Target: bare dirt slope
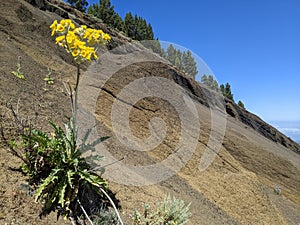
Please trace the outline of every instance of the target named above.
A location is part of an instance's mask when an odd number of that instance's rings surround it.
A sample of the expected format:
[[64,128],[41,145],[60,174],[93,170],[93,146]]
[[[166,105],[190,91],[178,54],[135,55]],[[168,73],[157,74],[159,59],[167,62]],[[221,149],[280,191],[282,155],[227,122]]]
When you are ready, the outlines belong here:
[[[140,209],[143,202],[154,204],[168,193],[191,203],[192,218],[189,224],[300,224],[300,166],[299,146],[270,126],[248,112],[239,108],[233,103],[226,99],[223,116],[227,121],[225,133],[220,150],[210,166],[204,171],[199,170],[200,161],[206,151],[212,132],[212,119],[210,103],[214,97],[210,92],[182,74],[163,60],[147,51],[139,45],[128,41],[128,39],[98,23],[96,25],[112,35],[111,51],[101,56],[99,61],[89,66],[85,64],[82,75],[89,78],[82,80],[81,92],[82,104],[91,105],[94,109],[98,134],[112,136],[104,144],[105,149],[116,159],[126,157],[122,162],[126,166],[120,168],[118,163],[108,166],[105,175],[122,206],[122,215],[127,224],[131,224],[131,218],[134,209]],[[63,16],[72,18],[83,23],[92,25],[95,21],[86,20],[85,16],[58,2],[30,1],[33,5],[21,0],[9,0],[0,2],[0,91],[1,103],[0,110],[1,128],[7,136],[13,137],[14,133],[12,117],[7,104],[17,105],[20,117],[25,118],[29,117],[36,126],[48,129],[46,119],[63,122],[63,115],[70,115],[68,99],[63,92],[63,82],[73,78],[75,67],[68,55],[54,43],[54,38],[50,36],[49,26],[54,19],[59,19]],[[131,105],[130,98],[143,93],[144,88],[134,93],[127,93],[126,98],[120,97],[121,91],[131,82],[148,77],[164,78],[180,86],[178,93],[172,93],[177,102],[183,99],[176,99],[176,94],[183,94],[192,99],[198,114],[188,114],[187,129],[188,147],[193,147],[192,154],[175,175],[153,184],[145,186],[135,186],[130,183],[133,177],[137,180],[143,180],[143,173],[134,169],[160,162],[180,150],[181,123],[180,114],[168,101],[155,97],[146,97]],[[0,224],[64,224],[69,222],[61,220],[57,221],[54,214],[40,221],[38,215],[41,205],[34,203],[33,197],[34,191],[26,184],[26,178],[16,170],[20,164],[19,160],[7,151],[4,145],[0,143]],[[162,142],[149,151],[134,151],[125,145],[127,133],[122,136],[124,143],[116,135],[112,118],[113,107],[116,102],[123,108],[130,107],[129,120],[130,129],[133,135],[142,139],[152,135],[149,125],[150,120],[159,116],[165,123],[166,133]],[[16,62],[21,55],[21,64],[25,79],[21,80],[11,75],[11,71],[16,70]],[[45,86],[43,79],[48,72],[49,67],[52,71],[51,75],[55,80],[54,86]],[[194,133],[195,125],[195,118],[200,120],[200,135]],[[282,195],[275,195],[273,191],[274,184],[282,187]],[[175,164],[180,164],[187,154],[183,153],[179,157],[172,159]],[[119,181],[114,179],[127,170],[130,177],[122,176]],[[123,121],[119,121],[119,130],[127,130]],[[151,83],[144,82],[143,87],[149,89]],[[149,61],[136,60],[146,55]],[[121,49],[112,49],[119,44],[123,45]],[[225,124],[216,120],[220,128]],[[96,96],[86,97],[95,92]],[[155,138],[160,138],[159,131]],[[154,179],[162,174],[155,174]],[[117,114],[123,112],[116,109]]]

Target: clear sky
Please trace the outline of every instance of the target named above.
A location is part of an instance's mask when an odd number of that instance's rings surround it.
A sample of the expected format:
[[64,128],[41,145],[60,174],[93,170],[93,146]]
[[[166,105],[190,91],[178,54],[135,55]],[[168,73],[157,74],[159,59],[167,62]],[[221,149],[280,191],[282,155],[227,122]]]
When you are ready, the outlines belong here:
[[[267,121],[300,121],[300,91],[299,87],[300,81],[300,0],[185,0],[111,0],[117,12],[124,18],[126,12],[131,12],[144,18],[151,23],[156,37],[163,41],[172,42],[185,47],[201,57],[213,72],[219,83],[230,82],[235,101],[242,100],[249,111],[253,112]],[[90,0],[89,3],[100,3],[95,0]]]

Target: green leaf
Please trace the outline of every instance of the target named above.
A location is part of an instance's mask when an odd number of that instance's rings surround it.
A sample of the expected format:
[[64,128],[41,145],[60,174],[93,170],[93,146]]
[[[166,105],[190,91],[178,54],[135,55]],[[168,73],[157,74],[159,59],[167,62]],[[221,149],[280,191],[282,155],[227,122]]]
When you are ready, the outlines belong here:
[[[52,189],[47,191],[47,195],[49,196],[51,192],[52,193],[50,197],[48,198],[46,203],[45,204],[45,208],[47,209],[51,208],[51,207],[55,202],[58,196],[60,201],[60,197],[61,191],[63,187],[66,182],[65,183],[65,179],[61,179],[63,180],[59,180],[61,181],[55,184],[57,185],[54,185],[54,190]],[[65,202],[61,203],[64,204],[64,203]]]
[[20,170],[21,169],[23,173],[28,174],[30,173],[30,170],[27,165],[23,162],[20,166]]
[[44,189],[51,183],[55,181],[57,179],[58,181],[59,177],[59,176],[56,175],[62,170],[57,168],[55,169],[52,170],[52,171],[46,179],[42,181],[42,182],[38,188],[36,194],[35,199],[36,203],[37,201],[42,193],[43,193]]
[[66,147],[65,151],[66,149],[68,159],[71,158],[71,155],[73,151],[72,151],[74,147],[73,139],[72,134],[72,132],[68,125],[69,124],[64,123],[66,124],[64,124],[65,128],[66,131],[64,140],[65,142]]
[[54,79],[49,76],[48,76],[43,79],[43,80],[47,82],[47,84],[54,84]]
[[64,123],[65,128],[66,132],[65,131],[67,139],[71,142],[72,140],[72,133],[71,129],[70,129],[68,124],[66,123]]
[[55,122],[49,121],[50,125],[54,128],[56,136],[58,137],[56,138],[60,138],[62,139],[65,134],[62,128],[54,123]]
[[65,194],[67,186],[68,183],[65,181],[65,178],[63,182],[62,180],[60,187],[59,188],[59,199],[58,203],[61,204],[62,207],[64,207],[65,201]]
[[93,185],[98,187],[103,186],[101,187],[106,187],[106,182],[100,177],[96,175],[94,175],[88,172],[83,171],[79,171],[79,173],[78,173],[81,179],[82,179],[88,182]]
[[73,151],[72,159],[79,158],[81,157],[82,153],[78,148],[74,153]]
[[73,181],[73,175],[76,173],[74,171],[70,170],[68,170],[67,173],[68,182],[70,187],[73,188],[72,179]]
[[15,139],[11,139],[9,142],[9,146],[14,149],[18,146],[17,145]]
[[10,73],[20,79],[24,79],[24,75],[21,73],[17,71],[13,71]]

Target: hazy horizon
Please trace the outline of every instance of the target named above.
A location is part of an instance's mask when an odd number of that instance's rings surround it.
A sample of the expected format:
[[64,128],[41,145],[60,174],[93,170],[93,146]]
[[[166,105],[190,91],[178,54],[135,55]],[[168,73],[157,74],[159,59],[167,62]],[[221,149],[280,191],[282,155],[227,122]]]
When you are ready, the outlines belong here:
[[285,134],[286,136],[291,138],[293,140],[299,143],[300,143],[300,121],[281,121],[277,120],[279,121],[268,121],[269,124],[273,126],[281,132]]

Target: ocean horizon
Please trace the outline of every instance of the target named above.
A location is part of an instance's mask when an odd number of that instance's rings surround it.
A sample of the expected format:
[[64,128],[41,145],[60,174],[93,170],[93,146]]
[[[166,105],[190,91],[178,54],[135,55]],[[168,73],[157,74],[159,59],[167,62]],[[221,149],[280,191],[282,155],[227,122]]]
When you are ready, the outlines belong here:
[[292,139],[294,141],[300,144],[300,121],[269,121],[269,123],[277,129],[288,137]]

